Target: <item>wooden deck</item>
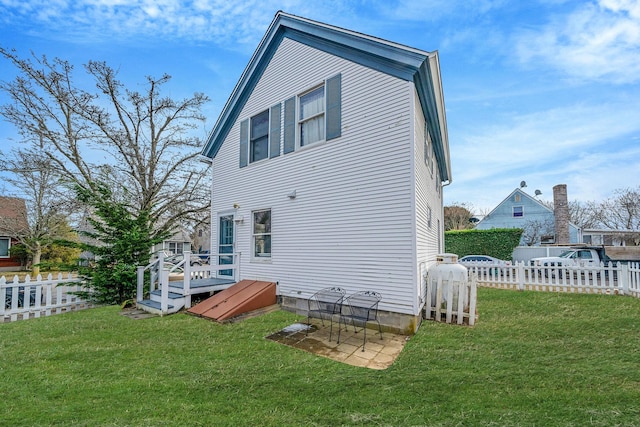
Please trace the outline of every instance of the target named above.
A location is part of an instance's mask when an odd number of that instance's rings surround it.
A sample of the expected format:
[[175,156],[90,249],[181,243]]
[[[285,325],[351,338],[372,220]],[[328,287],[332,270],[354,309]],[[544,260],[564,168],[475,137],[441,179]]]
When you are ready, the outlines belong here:
[[[195,295],[215,291],[219,291],[227,288],[237,282],[232,279],[222,278],[207,278],[205,279],[192,279],[190,282],[190,294]],[[169,282],[169,288],[175,290],[184,290],[184,281],[180,280],[181,281],[173,281]],[[176,291],[179,293],[184,293],[182,292]]]

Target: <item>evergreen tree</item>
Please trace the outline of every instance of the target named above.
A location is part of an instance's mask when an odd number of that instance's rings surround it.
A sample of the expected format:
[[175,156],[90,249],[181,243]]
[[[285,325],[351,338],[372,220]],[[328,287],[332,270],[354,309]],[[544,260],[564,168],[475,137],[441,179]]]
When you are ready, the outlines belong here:
[[96,243],[83,245],[85,249],[92,252],[96,257],[96,262],[84,272],[89,281],[90,292],[88,296],[97,302],[107,304],[120,304],[135,298],[137,287],[137,266],[148,264],[152,247],[169,236],[168,232],[161,234],[157,233],[150,218],[149,210],[141,210],[133,209],[125,203],[114,199],[114,195],[106,184],[92,183],[93,188],[88,190],[79,186],[76,189],[78,200],[84,203],[92,209],[92,216],[88,218],[91,230],[82,230],[80,233]]

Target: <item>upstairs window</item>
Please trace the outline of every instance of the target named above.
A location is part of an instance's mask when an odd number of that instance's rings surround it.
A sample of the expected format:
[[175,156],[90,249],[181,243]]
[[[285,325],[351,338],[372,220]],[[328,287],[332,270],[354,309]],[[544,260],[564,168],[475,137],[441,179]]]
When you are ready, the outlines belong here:
[[258,161],[267,158],[269,154],[269,110],[266,110],[251,118],[250,123],[250,162]]
[[523,206],[514,206],[513,209],[513,217],[523,217],[524,215]]
[[240,122],[240,154],[239,159],[240,167],[245,167],[250,163],[256,162],[265,159],[280,156],[281,129],[281,104],[276,104],[270,108]]
[[424,160],[425,164],[433,174],[433,168],[432,145],[432,141],[430,133],[427,124],[425,123],[424,131],[425,135],[424,140]]
[[299,97],[299,121],[300,143],[300,147],[320,141],[325,139],[325,92],[324,85],[304,94]]

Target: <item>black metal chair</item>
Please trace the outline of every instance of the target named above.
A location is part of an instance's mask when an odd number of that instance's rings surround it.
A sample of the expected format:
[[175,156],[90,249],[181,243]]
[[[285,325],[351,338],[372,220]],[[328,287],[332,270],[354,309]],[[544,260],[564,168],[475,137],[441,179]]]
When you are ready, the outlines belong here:
[[347,321],[350,321],[353,326],[356,333],[358,332],[356,324],[360,325],[364,331],[363,344],[362,352],[365,352],[367,322],[375,320],[378,324],[380,338],[383,339],[381,327],[378,317],[378,305],[382,298],[381,294],[373,291],[362,291],[351,295],[344,300],[339,320],[338,339],[338,344],[340,340],[341,323],[344,321],[346,331],[347,329]]
[[321,290],[313,294],[308,300],[308,310],[307,323],[310,324],[310,317],[320,317],[323,326],[324,326],[325,315],[330,322],[330,332],[329,339],[331,342],[333,320],[333,316],[340,313],[342,303],[346,293],[344,289],[337,287],[329,287]]

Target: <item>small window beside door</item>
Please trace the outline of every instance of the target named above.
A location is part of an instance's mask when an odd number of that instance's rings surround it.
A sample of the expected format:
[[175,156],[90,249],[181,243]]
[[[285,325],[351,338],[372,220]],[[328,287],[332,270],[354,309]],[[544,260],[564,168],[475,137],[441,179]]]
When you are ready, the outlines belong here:
[[254,211],[252,215],[253,219],[253,258],[258,259],[271,259],[271,209],[266,209],[264,210]]

